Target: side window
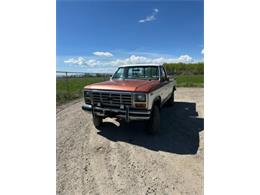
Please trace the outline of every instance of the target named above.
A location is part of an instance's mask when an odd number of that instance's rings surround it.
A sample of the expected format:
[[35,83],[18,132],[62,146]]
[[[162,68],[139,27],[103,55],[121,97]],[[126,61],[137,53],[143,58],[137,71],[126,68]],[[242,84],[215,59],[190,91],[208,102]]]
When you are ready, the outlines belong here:
[[161,79],[163,81],[167,80],[166,79],[166,74],[164,69],[162,68],[164,67],[160,67]]

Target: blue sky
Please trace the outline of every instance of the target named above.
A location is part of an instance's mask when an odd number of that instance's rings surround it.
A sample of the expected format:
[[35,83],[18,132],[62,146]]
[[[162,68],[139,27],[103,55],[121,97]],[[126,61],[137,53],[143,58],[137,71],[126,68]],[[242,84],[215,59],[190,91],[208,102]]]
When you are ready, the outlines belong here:
[[156,1],[151,2],[129,1],[120,2],[120,1],[109,2],[93,1],[57,1],[57,70],[92,72],[113,72],[118,65],[132,63],[151,63],[174,62],[182,62],[186,63],[191,62],[203,61],[204,35],[204,14],[203,1],[166,1],[162,2]]

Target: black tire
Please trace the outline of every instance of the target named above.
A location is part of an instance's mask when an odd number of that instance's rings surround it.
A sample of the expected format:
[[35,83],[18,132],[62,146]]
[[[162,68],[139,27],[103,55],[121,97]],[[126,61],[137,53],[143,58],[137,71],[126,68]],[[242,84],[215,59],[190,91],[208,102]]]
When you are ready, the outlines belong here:
[[93,118],[92,116],[93,120],[93,123],[96,128],[100,127],[102,123],[102,120],[103,118],[99,116],[97,116],[93,114]]
[[147,133],[152,134],[157,134],[160,130],[160,110],[158,105],[154,105],[151,115],[150,119],[147,121],[147,125],[146,129]]
[[174,94],[175,90],[173,89],[171,96],[168,101],[167,104],[169,106],[175,105],[174,104],[174,100],[175,102],[174,98]]

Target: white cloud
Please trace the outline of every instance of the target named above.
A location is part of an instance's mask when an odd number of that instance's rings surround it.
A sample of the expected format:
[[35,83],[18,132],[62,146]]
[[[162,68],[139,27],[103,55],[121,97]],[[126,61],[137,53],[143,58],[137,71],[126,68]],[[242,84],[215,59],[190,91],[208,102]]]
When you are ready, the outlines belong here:
[[153,13],[149,16],[148,16],[144,19],[142,19],[137,22],[142,23],[143,23],[152,21],[156,19],[156,15],[158,14],[159,10],[160,9],[155,8],[154,10],[153,8]]
[[78,57],[76,58],[71,58],[67,60],[64,61],[64,63],[74,65],[78,65],[82,67],[87,67],[85,66],[93,67],[100,64],[100,61],[98,61],[94,59],[88,59],[84,57]]
[[97,56],[109,57],[112,57],[114,55],[112,53],[108,52],[97,51],[92,53]]
[[196,61],[193,58],[188,55],[182,55],[176,58],[158,57],[148,57],[140,55],[130,55],[129,57],[125,58],[118,59],[112,60],[103,59],[101,60],[91,59],[84,57],[75,57],[64,61],[64,63],[77,66],[84,68],[93,68],[97,70],[107,69],[115,67],[120,65],[133,64],[153,64],[174,63],[192,63]]
[[202,55],[204,55],[204,47],[201,52]]
[[115,66],[129,64],[150,64],[148,63],[155,64],[172,63],[192,63],[194,62],[193,58],[188,55],[181,55],[180,57],[176,58],[166,58],[162,57],[156,58],[149,58],[144,56],[140,56],[132,55],[130,57],[123,59],[119,59],[108,62],[107,63],[112,65]]
[[192,57],[188,56],[190,55],[183,55],[181,56],[177,59],[177,62],[188,63],[194,62],[193,61]]

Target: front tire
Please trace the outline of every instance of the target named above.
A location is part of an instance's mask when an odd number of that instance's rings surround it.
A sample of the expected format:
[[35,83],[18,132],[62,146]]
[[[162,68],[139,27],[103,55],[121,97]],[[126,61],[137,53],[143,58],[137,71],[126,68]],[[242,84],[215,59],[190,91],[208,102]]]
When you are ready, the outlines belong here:
[[93,114],[92,119],[93,117],[93,123],[96,128],[100,127],[102,123],[102,117],[98,116]]
[[154,105],[151,115],[151,116],[147,123],[147,127],[146,129],[147,133],[151,134],[155,134],[159,132],[160,130],[160,110],[158,105]]

